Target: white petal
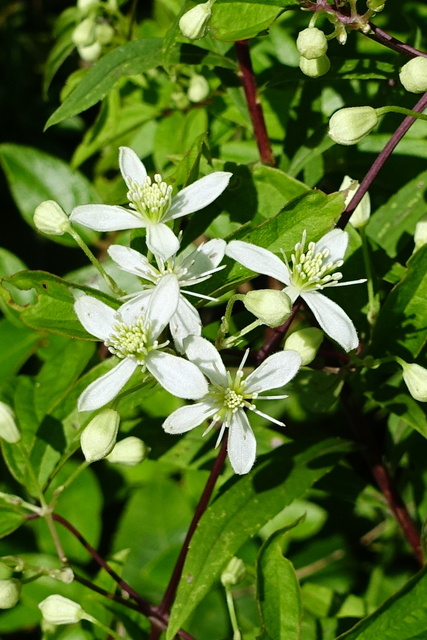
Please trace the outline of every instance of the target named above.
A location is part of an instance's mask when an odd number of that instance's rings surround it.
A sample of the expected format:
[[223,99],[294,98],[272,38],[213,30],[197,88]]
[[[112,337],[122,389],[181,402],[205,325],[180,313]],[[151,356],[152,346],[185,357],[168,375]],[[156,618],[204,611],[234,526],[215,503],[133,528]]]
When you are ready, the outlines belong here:
[[216,409],[204,402],[194,404],[182,407],[174,411],[164,422],[162,426],[167,433],[173,434],[184,433],[198,426],[207,419],[215,414]]
[[139,228],[145,227],[145,222],[137,213],[119,206],[115,206],[99,204],[91,204],[75,207],[70,214],[70,220],[92,229],[99,231],[112,231]]
[[146,317],[150,324],[153,338],[157,338],[169,322],[172,316],[176,311],[178,305],[179,295],[179,283],[176,274],[165,274],[152,291],[146,313]]
[[211,382],[219,384],[221,386],[227,386],[228,383],[226,370],[222,361],[219,353],[215,347],[207,340],[201,337],[195,336],[190,336],[185,343],[186,354],[189,360],[195,363],[204,374],[208,377]]
[[135,182],[143,186],[147,174],[144,165],[138,156],[131,148],[122,146],[119,150],[119,164],[123,179],[130,178]]
[[138,293],[129,295],[127,300],[120,308],[118,312],[125,323],[130,324],[137,322],[141,315],[147,315],[147,310],[154,288],[149,288]]
[[300,354],[292,350],[288,350],[276,353],[270,356],[253,372],[247,377],[246,381],[245,390],[249,392],[261,393],[270,389],[275,389],[283,386],[293,378],[298,371],[301,365],[301,358]]
[[108,254],[120,268],[139,277],[143,278],[155,283],[155,271],[145,256],[131,248],[120,245],[111,245],[108,250]]
[[130,358],[125,358],[118,363],[113,369],[90,384],[80,396],[78,400],[78,411],[86,411],[95,410],[103,406],[113,400],[130,378],[138,366],[137,362]]
[[98,299],[88,295],[84,294],[77,299],[74,305],[74,309],[81,323],[88,332],[104,342],[110,336],[114,322],[116,321],[116,311]]
[[355,328],[351,320],[343,310],[335,303],[318,292],[301,293],[301,296],[311,309],[320,326],[326,334],[342,346],[345,351],[350,351],[358,346],[359,342]]
[[180,246],[179,241],[171,229],[161,222],[157,224],[149,224],[147,227],[146,243],[148,248],[156,257],[159,256],[165,263],[172,255],[176,254]]
[[257,273],[271,276],[280,282],[288,285],[290,282],[288,268],[280,258],[268,250],[246,242],[240,241],[231,241],[227,246],[226,251],[226,255],[232,258],[239,263]]
[[180,353],[184,353],[185,350],[183,342],[188,336],[193,335],[197,336],[201,335],[201,330],[202,326],[200,317],[198,312],[183,296],[179,296],[178,306],[175,313],[170,320],[170,329],[174,342],[175,346]]
[[165,220],[175,219],[202,209],[211,203],[224,191],[228,184],[232,174],[228,172],[216,171],[198,180],[181,191],[172,199],[172,204]]
[[190,265],[186,274],[184,280],[195,279],[210,271],[218,266],[224,257],[226,245],[225,241],[221,239],[213,239],[203,245],[198,249],[190,254],[184,264],[188,261]]
[[176,356],[157,350],[153,350],[148,355],[146,359],[146,364],[147,368],[150,372],[167,391],[178,397],[186,399],[199,399],[208,393],[208,385],[206,380],[201,372],[194,364]]
[[328,249],[330,253],[326,261],[330,260],[335,261],[343,259],[348,245],[348,233],[340,229],[334,229],[325,235],[315,244],[315,253]]
[[229,428],[228,442],[227,446],[228,456],[233,470],[238,474],[245,474],[249,472],[253,465],[256,457],[256,440],[253,432],[246,415],[243,410],[239,409],[235,413],[232,418]]

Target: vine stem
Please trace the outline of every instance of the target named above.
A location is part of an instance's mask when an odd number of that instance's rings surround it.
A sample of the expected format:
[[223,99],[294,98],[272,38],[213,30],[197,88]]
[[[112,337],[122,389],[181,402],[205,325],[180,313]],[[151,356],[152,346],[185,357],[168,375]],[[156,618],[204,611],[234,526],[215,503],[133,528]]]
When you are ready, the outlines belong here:
[[[369,188],[381,169],[400,141],[415,121],[415,117],[407,116],[398,127],[388,142],[373,163],[360,184],[355,194],[338,221],[337,227],[343,229],[348,222],[353,212]],[[416,112],[422,112],[427,106],[427,93],[425,93],[412,109]]]
[[427,57],[427,53],[414,48],[388,34],[388,33],[377,27],[372,22],[368,22],[372,32],[364,34],[371,39],[399,53],[412,57],[416,57],[420,56]]
[[264,345],[256,352],[255,360],[257,365],[261,364],[276,348],[289,328],[296,316],[301,306],[302,302],[301,300],[297,300],[293,305],[292,312],[290,316],[283,325],[280,326],[271,331],[269,338],[265,341]]
[[251,120],[252,122],[255,139],[257,144],[261,160],[265,163],[271,166],[275,166],[275,162],[266,128],[262,107],[257,97],[257,89],[250,54],[248,40],[235,41],[235,46],[236,54],[239,66],[239,75],[241,79]]

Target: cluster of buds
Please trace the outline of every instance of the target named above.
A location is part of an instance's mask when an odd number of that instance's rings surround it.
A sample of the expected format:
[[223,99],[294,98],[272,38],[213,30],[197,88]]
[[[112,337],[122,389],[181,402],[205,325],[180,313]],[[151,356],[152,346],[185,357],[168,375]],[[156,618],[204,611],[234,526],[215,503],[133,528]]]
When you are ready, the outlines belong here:
[[75,28],[72,35],[72,40],[75,45],[80,56],[85,62],[95,62],[100,56],[102,52],[102,46],[110,43],[114,36],[114,29],[102,16],[103,6],[99,0],[79,0],[77,4],[82,19]]
[[302,72],[309,77],[318,77],[324,75],[330,69],[330,62],[327,53],[328,44],[327,39],[323,31],[315,27],[308,27],[299,33],[296,43],[297,48],[300,54],[300,58],[299,65]]

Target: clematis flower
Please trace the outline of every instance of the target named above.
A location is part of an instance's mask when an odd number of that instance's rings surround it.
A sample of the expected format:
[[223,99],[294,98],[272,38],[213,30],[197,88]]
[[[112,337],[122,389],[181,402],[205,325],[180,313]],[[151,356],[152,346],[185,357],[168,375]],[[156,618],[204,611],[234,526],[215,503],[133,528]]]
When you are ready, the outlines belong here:
[[135,305],[130,307],[123,305],[116,311],[101,301],[88,295],[82,295],[75,303],[75,311],[80,321],[87,331],[104,342],[111,353],[121,360],[113,369],[90,384],[80,396],[78,402],[78,411],[95,410],[110,402],[120,391],[139,366],[142,371],[148,370],[166,390],[176,396],[187,399],[199,399],[207,390],[207,383],[199,369],[192,363],[163,351],[169,342],[159,343],[158,338],[168,323],[178,304],[179,286],[175,274],[166,275],[155,289],[144,313]]
[[69,219],[97,231],[111,231],[140,228],[146,228],[146,242],[150,251],[166,260],[179,250],[179,241],[173,232],[165,223],[202,209],[214,201],[226,188],[232,174],[228,172],[217,171],[205,176],[184,189],[178,194],[172,197],[172,187],[162,180],[161,175],[156,174],[153,180],[148,176],[144,165],[133,150],[127,147],[120,147],[119,156],[120,170],[128,188],[129,209],[119,206],[96,204],[85,205],[74,208]]
[[186,342],[186,355],[210,381],[209,391],[197,403],[179,408],[168,417],[163,424],[165,431],[172,434],[184,433],[200,425],[205,419],[213,418],[204,435],[218,424],[222,424],[216,445],[218,445],[226,428],[229,428],[228,441],[228,454],[232,467],[237,474],[244,474],[249,472],[254,463],[256,455],[256,440],[245,411],[246,409],[270,420],[280,426],[284,426],[283,422],[268,416],[257,409],[254,400],[270,399],[284,399],[287,395],[259,396],[261,392],[282,387],[295,376],[301,364],[301,357],[296,351],[283,351],[269,356],[261,365],[245,378],[243,370],[248,352],[246,352],[241,363],[234,376],[227,371],[216,348],[204,338],[197,336],[190,336]]
[[201,298],[208,298],[201,294],[191,293],[187,288],[207,280],[212,274],[222,268],[218,266],[224,256],[226,244],[224,240],[218,239],[213,239],[202,245],[188,255],[183,254],[171,256],[166,262],[156,254],[157,267],[151,265],[146,257],[133,249],[119,245],[112,245],[108,251],[111,258],[124,270],[133,274],[146,281],[143,290],[126,296],[129,301],[127,305],[137,305],[141,308],[145,308],[148,304],[154,289],[164,277],[171,273],[176,275],[180,290],[177,308],[170,320],[170,328],[176,348],[182,353],[184,349],[183,344],[184,339],[190,335],[200,335],[202,326],[199,314],[195,308],[182,294],[192,295]]
[[271,276],[286,285],[284,290],[293,302],[300,296],[310,308],[323,331],[347,351],[354,349],[358,346],[358,337],[352,321],[338,305],[319,292],[327,287],[348,285],[365,282],[365,279],[348,282],[339,282],[343,275],[335,270],[343,265],[343,259],[348,243],[348,233],[339,229],[333,229],[316,243],[310,242],[306,250],[306,232],[303,233],[302,241],[296,244],[291,258],[292,266],[268,250],[242,241],[232,241],[227,245],[226,254],[246,267],[257,273]]

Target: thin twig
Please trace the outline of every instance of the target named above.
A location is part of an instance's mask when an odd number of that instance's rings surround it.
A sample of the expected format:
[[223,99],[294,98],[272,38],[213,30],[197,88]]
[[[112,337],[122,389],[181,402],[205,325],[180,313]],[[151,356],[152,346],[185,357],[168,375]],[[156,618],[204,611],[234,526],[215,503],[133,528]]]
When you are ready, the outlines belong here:
[[390,35],[370,22],[369,23],[372,32],[364,34],[371,39],[401,54],[411,57],[419,57],[417,56],[427,57],[427,53],[414,48],[404,43]]

